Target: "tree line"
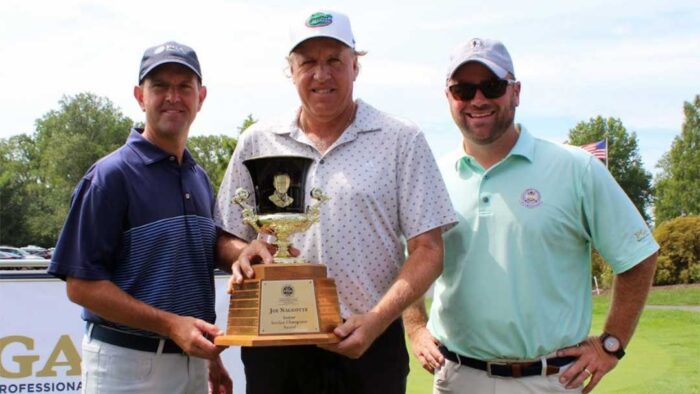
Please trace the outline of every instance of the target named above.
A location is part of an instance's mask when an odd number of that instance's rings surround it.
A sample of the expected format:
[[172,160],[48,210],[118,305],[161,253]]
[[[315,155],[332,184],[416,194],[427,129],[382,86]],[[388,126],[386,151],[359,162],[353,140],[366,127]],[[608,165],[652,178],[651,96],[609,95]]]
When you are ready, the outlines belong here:
[[[90,93],[81,93],[74,96],[64,96],[58,103],[58,109],[51,110],[36,120],[35,132],[0,139],[0,243],[20,246],[32,243],[47,246],[55,243],[64,222],[72,192],[77,183],[93,163],[124,143],[131,127],[138,126],[107,98]],[[655,235],[662,245],[667,241],[667,249],[683,249],[659,260],[664,283],[700,282],[700,220],[686,220],[700,214],[700,95],[683,105],[685,119],[679,135],[675,137],[671,147],[656,165],[661,170],[655,179],[645,170],[639,153],[637,135],[627,130],[620,119],[597,116],[577,124],[568,134],[568,144],[581,145],[604,139],[608,141],[608,169],[650,225],[655,226]],[[191,136],[186,145],[197,161],[208,173],[217,190],[238,140],[232,135]],[[613,275],[597,255],[594,259],[593,271],[605,280]],[[256,121],[250,114],[237,129],[239,134]],[[686,237],[679,242],[680,232]]]

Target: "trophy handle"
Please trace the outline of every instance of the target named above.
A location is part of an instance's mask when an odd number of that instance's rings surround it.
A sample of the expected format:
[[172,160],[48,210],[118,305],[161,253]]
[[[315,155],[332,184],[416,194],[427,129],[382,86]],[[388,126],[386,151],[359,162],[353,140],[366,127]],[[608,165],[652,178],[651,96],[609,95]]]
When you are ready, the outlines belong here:
[[318,221],[320,214],[320,206],[324,203],[330,199],[321,189],[317,188],[313,188],[310,193],[311,196],[314,201],[307,209],[306,217],[307,217],[308,226]]
[[234,198],[231,200],[235,203],[243,208],[242,211],[243,222],[249,225],[255,229],[258,234],[262,230],[258,224],[258,217],[253,207],[247,203],[247,199],[249,198],[250,194],[246,189],[242,188],[236,189]]
[[294,233],[304,231],[319,220],[320,216],[320,205],[331,199],[318,188],[311,189],[311,197],[314,201],[307,209],[306,214],[285,214],[278,216],[280,214],[266,215],[259,216],[255,211],[255,208],[246,202],[251,195],[245,188],[238,188],[235,192],[232,202],[242,207],[242,212],[243,222],[251,226],[256,232],[275,235],[276,240],[271,243],[277,246],[277,251],[274,256],[275,262],[289,263],[298,262],[303,262],[303,260],[292,257],[289,251],[291,244],[289,237]]

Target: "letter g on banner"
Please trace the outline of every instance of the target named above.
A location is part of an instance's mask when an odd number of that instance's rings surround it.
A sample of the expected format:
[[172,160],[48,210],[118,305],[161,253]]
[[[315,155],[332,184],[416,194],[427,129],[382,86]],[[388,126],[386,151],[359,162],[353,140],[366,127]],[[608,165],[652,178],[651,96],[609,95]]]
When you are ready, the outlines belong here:
[[[3,360],[11,359],[4,354],[12,344],[18,344],[24,347],[25,351],[34,351],[34,339],[24,336],[8,336],[0,338],[0,378],[14,379],[25,378],[32,376],[34,363],[40,359],[40,355],[30,354],[21,354],[10,356],[17,368],[10,370],[3,364]],[[57,376],[56,367],[62,366],[67,367],[66,376],[80,376],[80,356],[69,335],[62,335],[57,342],[42,369],[37,372],[37,377],[44,377]],[[65,361],[59,361],[62,355]]]
[[13,343],[24,345],[25,350],[29,351],[34,350],[34,342],[32,338],[21,336],[9,336],[0,338],[0,377],[5,378],[23,378],[31,376],[33,371],[32,365],[40,358],[38,355],[17,355],[12,357],[12,360],[20,367],[15,372],[6,369],[2,362],[5,349],[7,346]]

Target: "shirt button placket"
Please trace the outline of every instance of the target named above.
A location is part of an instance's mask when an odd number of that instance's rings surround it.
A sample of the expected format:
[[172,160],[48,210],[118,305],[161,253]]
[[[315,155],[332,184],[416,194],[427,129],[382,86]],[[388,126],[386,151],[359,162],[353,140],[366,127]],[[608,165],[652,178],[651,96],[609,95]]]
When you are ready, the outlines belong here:
[[490,193],[484,191],[485,185],[490,178],[489,174],[484,174],[481,180],[479,190],[479,200],[480,212],[485,214],[491,212],[490,199]]
[[196,214],[191,188],[192,190],[192,180],[195,176],[195,174],[183,168],[184,171],[180,171],[180,183],[181,191],[183,198],[184,215]]

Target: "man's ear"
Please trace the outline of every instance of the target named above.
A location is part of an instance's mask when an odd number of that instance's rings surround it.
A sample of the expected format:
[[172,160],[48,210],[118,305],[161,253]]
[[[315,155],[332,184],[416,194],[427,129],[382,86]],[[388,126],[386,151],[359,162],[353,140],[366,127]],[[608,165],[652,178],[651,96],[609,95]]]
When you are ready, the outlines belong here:
[[207,90],[206,86],[200,86],[199,91],[199,100],[198,111],[201,110],[202,105],[206,98],[207,94]]
[[356,79],[359,74],[360,69],[359,62],[357,54],[355,57],[354,55],[353,66],[353,71],[354,73],[353,82],[357,80]]
[[143,90],[141,86],[139,85],[135,85],[133,91],[134,97],[137,101],[143,112],[145,112],[145,105],[143,99]]

